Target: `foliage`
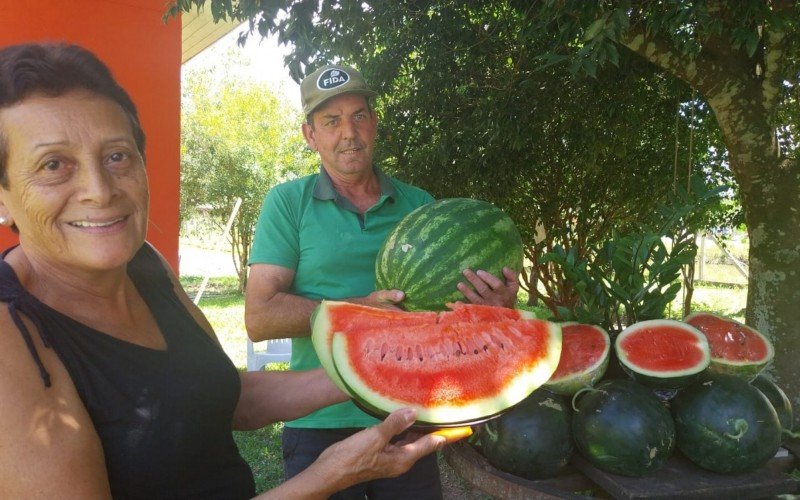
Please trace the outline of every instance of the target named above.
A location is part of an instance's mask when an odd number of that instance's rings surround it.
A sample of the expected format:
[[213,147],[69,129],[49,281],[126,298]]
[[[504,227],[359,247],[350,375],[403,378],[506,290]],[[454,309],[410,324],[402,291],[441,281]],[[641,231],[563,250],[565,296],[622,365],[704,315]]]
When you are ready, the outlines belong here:
[[[251,81],[240,81],[229,76],[230,64],[219,67],[191,70],[184,77],[183,88],[181,164],[181,217],[184,224],[191,218],[207,217],[212,221],[220,238],[238,198],[241,204],[228,236],[241,289],[245,287],[247,262],[255,224],[265,195],[269,188],[284,179],[310,172],[314,160],[305,150],[299,130],[300,115],[277,97],[266,85]],[[237,62],[232,54],[227,60]]]
[[[726,183],[725,158],[703,154],[713,145],[724,151],[708,108],[692,100],[691,90],[677,79],[658,74],[652,66],[625,52],[615,58],[622,71],[600,68],[591,75],[571,74],[556,66],[546,66],[539,56],[560,40],[557,29],[540,29],[526,2],[397,2],[380,0],[360,3],[338,2],[210,2],[214,15],[252,20],[250,26],[260,34],[277,33],[280,40],[294,45],[294,55],[286,61],[296,79],[323,62],[337,59],[357,65],[382,95],[378,108],[381,125],[376,157],[389,171],[441,198],[463,196],[490,201],[507,212],[521,229],[529,261],[559,245],[583,255],[588,247],[608,237],[612,228],[628,228],[665,198],[675,182],[686,182],[687,171],[708,171],[713,183]],[[534,268],[525,273],[526,288],[535,288],[537,279],[548,281],[555,294],[564,288],[564,277]],[[178,2],[181,9],[204,1]],[[691,136],[694,147],[685,146]]]
[[627,325],[644,320],[662,318],[668,305],[674,301],[681,287],[679,280],[682,266],[692,262],[696,255],[695,233],[706,212],[719,202],[719,195],[723,188],[707,189],[701,180],[695,179],[689,191],[678,185],[669,203],[660,206],[647,221],[637,223],[632,230],[625,232],[613,230],[610,239],[590,248],[586,255],[580,257],[574,249],[567,250],[560,246],[540,257],[540,264],[560,267],[570,290],[575,292],[569,297],[540,296],[551,309],[555,317],[562,320],[573,320],[600,325],[612,332],[619,332]]

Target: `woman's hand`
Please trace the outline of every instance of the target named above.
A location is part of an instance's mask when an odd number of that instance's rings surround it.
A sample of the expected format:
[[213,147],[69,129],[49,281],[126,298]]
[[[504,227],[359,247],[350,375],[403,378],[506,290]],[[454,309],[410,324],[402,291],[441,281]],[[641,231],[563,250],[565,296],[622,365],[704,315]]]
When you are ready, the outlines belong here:
[[352,485],[379,478],[395,477],[405,472],[418,460],[426,455],[442,448],[446,442],[446,437],[438,435],[410,433],[402,440],[390,444],[392,438],[406,430],[415,421],[415,412],[411,409],[401,409],[392,413],[382,422],[374,426],[363,430],[327,448],[309,468],[277,488],[265,494],[263,498],[325,498]]

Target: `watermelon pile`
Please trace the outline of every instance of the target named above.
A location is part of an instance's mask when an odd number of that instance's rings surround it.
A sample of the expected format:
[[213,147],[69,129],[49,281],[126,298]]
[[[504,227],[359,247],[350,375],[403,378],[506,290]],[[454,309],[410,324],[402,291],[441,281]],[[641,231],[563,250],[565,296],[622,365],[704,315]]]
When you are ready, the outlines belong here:
[[[562,358],[551,379],[536,394],[550,390],[573,396],[570,428],[571,442],[576,452],[597,468],[610,473],[634,477],[645,477],[662,467],[672,455],[679,452],[700,468],[722,474],[737,474],[762,468],[778,451],[782,437],[791,431],[793,413],[790,401],[774,382],[761,373],[775,351],[768,339],[754,330],[724,317],[703,313],[687,317],[685,321],[663,320],[643,321],[630,326],[615,336],[610,354],[598,329],[574,323],[562,323]],[[554,475],[561,472],[557,456],[543,466],[536,444],[531,442],[531,426],[505,425],[498,419],[478,430],[476,448],[498,469],[528,478],[533,464]],[[538,419],[540,428],[549,432],[558,421],[554,416],[544,423],[530,408],[520,404],[500,419],[515,415],[515,422]],[[625,378],[602,376],[609,357],[615,357]],[[487,435],[513,458],[505,461],[497,457],[497,452],[484,444]],[[548,443],[547,448],[555,450],[565,443]],[[525,419],[516,415],[522,412],[531,413]]]

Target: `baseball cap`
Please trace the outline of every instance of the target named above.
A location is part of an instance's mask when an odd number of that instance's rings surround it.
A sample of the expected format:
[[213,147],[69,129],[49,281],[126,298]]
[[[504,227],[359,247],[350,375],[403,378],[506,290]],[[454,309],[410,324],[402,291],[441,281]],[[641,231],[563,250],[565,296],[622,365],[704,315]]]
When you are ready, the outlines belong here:
[[304,115],[308,116],[319,106],[331,98],[346,93],[355,93],[374,98],[378,94],[369,87],[360,72],[351,67],[334,65],[329,65],[318,69],[303,79],[301,83],[301,99]]

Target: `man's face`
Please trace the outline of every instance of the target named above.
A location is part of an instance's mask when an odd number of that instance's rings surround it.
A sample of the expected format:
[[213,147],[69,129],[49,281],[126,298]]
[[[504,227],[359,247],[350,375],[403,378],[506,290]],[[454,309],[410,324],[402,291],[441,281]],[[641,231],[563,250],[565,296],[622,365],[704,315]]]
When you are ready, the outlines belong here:
[[314,111],[312,118],[313,125],[303,124],[303,133],[308,145],[319,153],[323,165],[331,176],[341,179],[350,178],[371,171],[373,150],[377,129],[377,116],[368,106],[366,96],[349,93],[332,98]]

